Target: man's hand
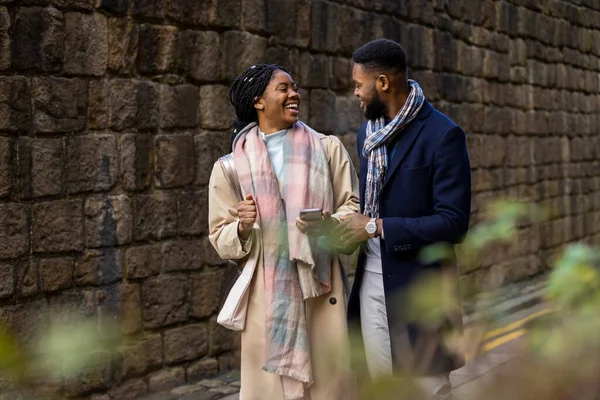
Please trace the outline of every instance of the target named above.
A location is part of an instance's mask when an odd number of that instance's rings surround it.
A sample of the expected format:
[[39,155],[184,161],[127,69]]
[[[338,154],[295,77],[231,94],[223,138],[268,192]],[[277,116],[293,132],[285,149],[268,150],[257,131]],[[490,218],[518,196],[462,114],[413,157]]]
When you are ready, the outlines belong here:
[[256,205],[252,195],[248,194],[245,200],[238,203],[237,214],[240,222],[238,226],[238,233],[239,237],[243,240],[247,240],[249,237],[252,231],[254,223],[255,223],[257,214]]
[[341,222],[333,230],[330,235],[330,237],[335,239],[335,241],[343,245],[366,242],[369,238],[365,228],[370,219],[369,217],[361,214],[356,213],[351,215],[341,216]]
[[296,225],[299,231],[309,236],[324,236],[328,235],[335,226],[337,224],[337,220],[331,218],[331,214],[327,211],[323,211],[321,220],[313,221],[304,221],[298,216],[296,220]]

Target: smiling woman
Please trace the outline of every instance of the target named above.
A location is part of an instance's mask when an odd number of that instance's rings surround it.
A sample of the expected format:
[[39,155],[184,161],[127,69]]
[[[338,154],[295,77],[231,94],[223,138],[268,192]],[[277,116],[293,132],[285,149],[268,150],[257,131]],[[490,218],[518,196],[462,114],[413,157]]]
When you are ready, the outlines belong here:
[[[251,67],[235,80],[231,87],[230,97],[238,118],[233,122],[232,155],[244,199],[240,202],[218,162],[214,165],[209,185],[209,238],[220,257],[231,260],[241,260],[242,274],[231,291],[217,320],[228,328],[242,331],[241,352],[241,399],[302,399],[322,400],[347,397],[339,393],[349,368],[347,353],[349,339],[346,324],[346,281],[338,256],[339,249],[329,234],[342,216],[359,212],[357,175],[347,152],[337,137],[321,135],[298,119],[301,98],[294,80],[284,68],[276,65],[264,64]],[[322,208],[322,217],[315,221],[300,220],[300,210]]]

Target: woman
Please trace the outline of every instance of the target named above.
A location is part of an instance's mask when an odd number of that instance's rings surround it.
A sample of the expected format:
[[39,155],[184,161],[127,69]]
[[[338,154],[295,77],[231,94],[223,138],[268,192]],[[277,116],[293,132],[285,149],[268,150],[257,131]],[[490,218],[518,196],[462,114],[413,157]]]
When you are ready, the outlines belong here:
[[[297,119],[301,98],[296,85],[285,69],[276,65],[264,64],[251,67],[235,80],[230,89],[230,99],[236,111],[232,147],[235,166],[245,199],[239,203],[234,189],[229,185],[221,167],[215,162],[209,185],[209,239],[222,259],[246,260],[247,266],[255,265],[248,301],[245,324],[241,334],[241,400],[272,399],[296,399],[329,400],[339,398],[336,392],[347,369],[348,334],[346,320],[346,289],[340,262],[326,234],[343,215],[359,212],[357,176],[349,156],[338,138],[317,133]],[[300,209],[321,207],[324,212],[320,221],[308,222],[299,219]]]

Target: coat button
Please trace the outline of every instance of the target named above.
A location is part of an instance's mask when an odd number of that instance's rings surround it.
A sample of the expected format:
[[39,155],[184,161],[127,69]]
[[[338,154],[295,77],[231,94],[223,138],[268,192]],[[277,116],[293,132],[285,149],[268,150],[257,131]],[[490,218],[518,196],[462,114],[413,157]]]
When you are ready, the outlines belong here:
[[335,297],[331,297],[329,300],[330,304],[334,305],[338,302],[337,301]]

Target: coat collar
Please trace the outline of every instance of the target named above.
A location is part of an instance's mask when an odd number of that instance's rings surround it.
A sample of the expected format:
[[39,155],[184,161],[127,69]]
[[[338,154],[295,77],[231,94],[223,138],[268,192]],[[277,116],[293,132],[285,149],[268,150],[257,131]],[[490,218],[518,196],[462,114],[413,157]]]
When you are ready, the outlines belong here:
[[424,100],[424,104],[418,114],[413,121],[411,121],[404,131],[400,133],[400,136],[397,143],[397,149],[391,161],[383,184],[382,189],[386,186],[390,178],[408,153],[425,124],[425,119],[429,117],[433,109],[433,108],[427,100]]

